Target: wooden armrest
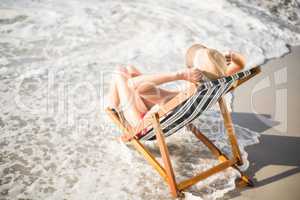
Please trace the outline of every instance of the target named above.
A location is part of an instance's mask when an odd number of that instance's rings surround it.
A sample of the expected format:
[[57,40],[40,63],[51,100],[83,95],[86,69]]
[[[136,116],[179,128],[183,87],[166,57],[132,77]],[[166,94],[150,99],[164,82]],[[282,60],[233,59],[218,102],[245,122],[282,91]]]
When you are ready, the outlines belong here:
[[243,83],[247,81],[255,76],[261,72],[261,67],[259,66],[257,66],[252,69],[252,74],[249,76],[243,79],[239,80],[238,79],[235,83],[227,92],[229,92],[233,90]]

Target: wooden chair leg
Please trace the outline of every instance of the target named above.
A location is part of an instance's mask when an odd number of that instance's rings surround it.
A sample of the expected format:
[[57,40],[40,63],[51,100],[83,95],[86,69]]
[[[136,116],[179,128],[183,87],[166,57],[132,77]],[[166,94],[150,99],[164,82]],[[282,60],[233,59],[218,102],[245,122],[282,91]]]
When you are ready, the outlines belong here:
[[[200,141],[202,141],[221,162],[228,161],[229,159],[226,155],[222,153],[220,149],[213,143],[198,129],[192,124],[190,124],[189,123],[188,128]],[[244,186],[248,186],[253,187],[254,185],[253,181],[238,168],[237,165],[233,165],[232,167],[237,170],[240,174],[240,177],[237,183],[237,186],[241,187]]]
[[236,185],[239,187],[249,186],[250,187],[254,187],[254,182],[250,179],[252,178],[249,178],[246,174],[245,176],[242,172],[241,176]]
[[156,113],[155,112],[152,116],[153,124],[154,129],[156,133],[156,136],[158,143],[160,151],[164,165],[165,170],[167,175],[169,188],[173,197],[177,197],[178,196],[178,192],[175,178],[174,173],[170,159],[168,149],[166,145],[162,131],[160,126],[159,119],[159,115]]
[[216,157],[218,157],[223,154],[222,153],[207,137],[198,129],[192,124],[190,124],[187,126],[188,130],[189,130],[201,141],[205,144]]
[[241,154],[236,137],[235,135],[232,121],[231,116],[227,108],[226,103],[223,97],[219,100],[218,104],[219,103],[220,110],[223,117],[224,125],[229,138],[229,140],[231,144],[233,156],[237,159],[238,163],[238,165],[242,165],[243,163],[241,156]]
[[[232,165],[232,167],[239,172],[240,176],[240,177],[237,181],[236,185],[239,187],[249,186],[250,187],[254,187],[254,183],[250,177],[245,174],[239,169],[237,164]],[[230,159],[224,154],[222,154],[222,155],[217,158],[221,161],[225,161]]]
[[134,138],[134,139],[131,140],[131,144],[137,149],[149,163],[161,176],[167,183],[168,181],[168,177],[164,169],[161,165],[155,158],[138,140]]
[[[154,168],[164,179],[167,183],[167,175],[164,169],[151,153],[144,147],[140,141],[135,138],[131,138],[130,142],[144,157]],[[112,109],[108,108],[106,110],[107,113],[117,126],[122,130],[123,134],[132,135],[130,127],[125,127],[124,125],[117,116],[115,112],[112,111]]]

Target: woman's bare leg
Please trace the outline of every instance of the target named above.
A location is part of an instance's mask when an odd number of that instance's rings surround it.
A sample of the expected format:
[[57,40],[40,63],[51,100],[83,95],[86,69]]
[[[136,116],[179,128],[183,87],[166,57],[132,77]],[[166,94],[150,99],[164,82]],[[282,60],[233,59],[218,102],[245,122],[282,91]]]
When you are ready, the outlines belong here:
[[[121,73],[117,76],[116,80],[116,84],[117,92],[120,98],[120,105],[126,119],[132,126],[135,126],[139,124],[141,118],[141,114],[146,112],[148,111],[143,101],[137,92],[130,87],[128,85],[128,80],[130,77],[128,73],[127,76]],[[121,69],[125,71],[127,69]]]
[[[111,105],[110,106],[114,108],[118,108],[118,107],[120,103],[120,99],[117,90],[117,86],[116,81],[112,81],[110,86],[109,93],[109,99],[111,103]],[[127,67],[126,68],[127,72],[131,78],[132,77],[133,77],[141,75],[140,71],[133,66],[132,65]],[[118,68],[115,72],[117,76],[121,74],[119,73],[123,73]]]

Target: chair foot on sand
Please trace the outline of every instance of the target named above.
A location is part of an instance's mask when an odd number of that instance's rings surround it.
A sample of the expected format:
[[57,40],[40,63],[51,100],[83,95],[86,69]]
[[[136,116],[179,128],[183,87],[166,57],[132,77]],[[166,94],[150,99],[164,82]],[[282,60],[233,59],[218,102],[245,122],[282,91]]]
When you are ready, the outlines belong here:
[[255,185],[251,178],[247,177],[249,176],[243,175],[241,177],[236,180],[236,186],[240,188],[243,187],[247,186],[250,187],[254,187]]

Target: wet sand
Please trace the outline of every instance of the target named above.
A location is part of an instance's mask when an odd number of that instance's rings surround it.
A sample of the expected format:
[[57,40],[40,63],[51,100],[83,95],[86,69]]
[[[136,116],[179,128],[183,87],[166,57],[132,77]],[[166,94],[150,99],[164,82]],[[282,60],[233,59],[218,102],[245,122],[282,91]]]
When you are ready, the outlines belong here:
[[249,155],[250,166],[246,173],[252,176],[256,184],[254,188],[239,189],[228,194],[223,198],[228,199],[242,200],[247,199],[264,200],[266,199],[279,200],[283,199],[296,200],[300,199],[300,192],[299,188],[300,178],[300,127],[299,123],[300,103],[300,86],[299,82],[300,78],[300,68],[299,64],[300,46],[292,47],[292,52],[282,58],[275,59],[268,62],[262,66],[262,73],[257,77],[242,86],[235,92],[234,109],[233,117],[235,123],[260,133],[260,143],[245,148]]

